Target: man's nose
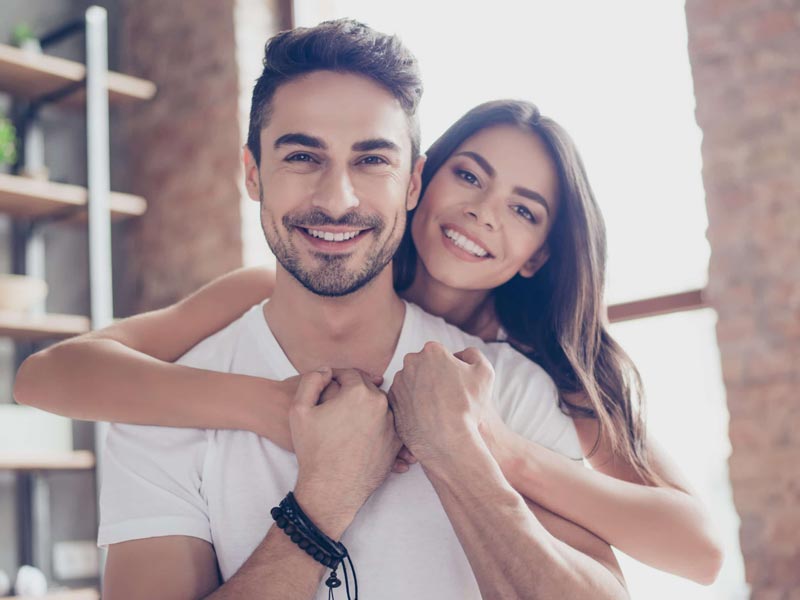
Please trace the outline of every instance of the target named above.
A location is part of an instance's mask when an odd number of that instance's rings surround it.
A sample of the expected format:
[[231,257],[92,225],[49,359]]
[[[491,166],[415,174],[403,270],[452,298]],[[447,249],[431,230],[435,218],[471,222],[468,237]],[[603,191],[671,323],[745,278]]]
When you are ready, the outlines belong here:
[[349,211],[359,206],[359,201],[356,195],[348,172],[346,168],[331,167],[325,171],[319,181],[312,202],[314,206],[322,209],[334,218],[340,217]]

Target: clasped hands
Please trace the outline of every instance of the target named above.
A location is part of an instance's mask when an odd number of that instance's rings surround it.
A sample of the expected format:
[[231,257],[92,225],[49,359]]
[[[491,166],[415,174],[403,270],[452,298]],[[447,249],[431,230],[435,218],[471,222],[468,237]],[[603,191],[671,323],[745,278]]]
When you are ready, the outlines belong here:
[[490,449],[501,422],[492,405],[493,368],[480,351],[471,347],[454,355],[437,342],[430,342],[419,352],[406,355],[402,369],[396,375],[388,394],[384,394],[365,373],[353,369],[313,371],[301,377],[289,416],[290,429],[299,469],[298,480],[323,480],[341,490],[347,489],[353,510],[357,510],[383,481],[393,467],[398,472],[405,470],[402,463],[420,462],[423,467],[441,466],[458,454],[458,449],[467,443],[475,443],[482,434]]

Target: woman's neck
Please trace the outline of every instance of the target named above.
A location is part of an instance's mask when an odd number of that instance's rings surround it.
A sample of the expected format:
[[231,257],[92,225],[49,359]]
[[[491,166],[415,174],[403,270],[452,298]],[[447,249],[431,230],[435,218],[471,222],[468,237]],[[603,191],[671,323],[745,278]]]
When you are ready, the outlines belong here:
[[405,299],[416,304],[429,313],[442,317],[449,323],[467,332],[488,341],[497,339],[499,324],[494,312],[490,294],[487,290],[467,290],[450,287],[433,278],[428,272],[422,262],[418,260],[414,279],[410,287],[401,294]]

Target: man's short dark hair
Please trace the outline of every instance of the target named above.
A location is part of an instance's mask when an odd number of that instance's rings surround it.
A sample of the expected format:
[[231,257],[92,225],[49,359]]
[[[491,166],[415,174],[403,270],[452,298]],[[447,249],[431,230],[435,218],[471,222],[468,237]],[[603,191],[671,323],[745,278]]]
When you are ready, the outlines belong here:
[[415,58],[396,36],[380,33],[357,21],[350,19],[339,19],[325,22],[311,28],[298,28],[277,34],[268,41],[265,47],[264,68],[253,90],[247,144],[257,163],[260,164],[260,132],[270,120],[272,97],[281,85],[311,72],[324,70],[361,75],[374,81],[389,91],[400,103],[408,118],[412,149],[412,166],[419,154],[420,142],[419,126],[416,112],[423,90],[417,62]]

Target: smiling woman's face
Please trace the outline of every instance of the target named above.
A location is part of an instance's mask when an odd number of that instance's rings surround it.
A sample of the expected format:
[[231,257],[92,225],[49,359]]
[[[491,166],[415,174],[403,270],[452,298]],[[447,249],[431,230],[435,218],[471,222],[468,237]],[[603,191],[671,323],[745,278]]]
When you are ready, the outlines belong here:
[[484,129],[466,140],[440,168],[429,184],[413,218],[412,236],[420,258],[428,274],[439,282],[455,289],[472,290],[489,290],[506,282],[518,273],[530,278],[548,259],[546,241],[557,211],[558,183],[556,167],[542,140],[533,133],[504,125]]

